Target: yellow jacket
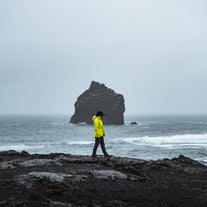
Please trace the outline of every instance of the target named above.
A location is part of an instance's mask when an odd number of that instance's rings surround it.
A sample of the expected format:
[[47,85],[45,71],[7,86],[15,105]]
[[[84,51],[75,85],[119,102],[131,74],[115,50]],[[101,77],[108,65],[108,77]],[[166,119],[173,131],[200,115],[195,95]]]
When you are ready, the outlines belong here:
[[92,119],[94,126],[94,138],[99,138],[104,136],[105,135],[104,131],[104,127],[103,122],[101,116],[93,116]]

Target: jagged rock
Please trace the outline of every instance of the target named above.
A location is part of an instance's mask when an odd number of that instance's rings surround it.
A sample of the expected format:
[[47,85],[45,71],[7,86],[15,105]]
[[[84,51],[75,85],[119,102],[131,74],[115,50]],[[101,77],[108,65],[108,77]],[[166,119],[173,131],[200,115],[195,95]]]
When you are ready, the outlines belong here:
[[123,95],[119,94],[118,94],[111,89],[106,87],[105,85],[94,81],[92,81],[90,86],[88,90],[87,90],[79,96],[75,104],[75,111],[74,115],[70,118],[70,123],[78,124],[84,122],[88,124],[92,124],[92,116],[96,114],[97,111],[102,111],[108,116],[104,116],[103,120],[105,124],[111,124],[120,125],[124,124],[124,115],[123,115],[125,110],[124,99]]
[[21,175],[20,179],[18,179],[22,181],[23,179],[26,180],[30,180],[31,183],[31,177],[44,180],[48,180],[52,182],[56,182],[63,183],[64,179],[70,177],[68,178],[73,177],[73,175],[60,173],[43,172],[31,172],[25,175]]
[[[157,206],[161,207],[170,206],[181,206],[185,207],[202,206],[207,206],[207,167],[196,161],[182,155],[176,158],[171,159],[153,160],[148,161],[139,159],[113,156],[108,160],[103,156],[95,158],[88,156],[84,156],[64,154],[33,154],[12,152],[0,152],[0,170],[0,207],[12,207],[16,206],[29,207],[67,207],[78,206],[82,207],[99,206],[106,206],[110,207],[119,206],[145,206],[152,207]],[[13,167],[7,167],[7,163],[11,164]],[[53,158],[55,162],[50,162]]]
[[127,175],[121,172],[113,170],[95,170],[91,171],[91,173],[94,177],[102,179],[108,179],[106,178],[110,179],[109,178],[113,179],[117,178],[115,179],[119,178],[117,179],[127,179]]

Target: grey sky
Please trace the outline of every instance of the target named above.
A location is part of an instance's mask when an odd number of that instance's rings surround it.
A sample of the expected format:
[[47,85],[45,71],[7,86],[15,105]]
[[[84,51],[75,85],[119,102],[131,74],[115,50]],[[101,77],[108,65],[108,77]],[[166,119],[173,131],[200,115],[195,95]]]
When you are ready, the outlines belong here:
[[78,96],[89,87],[91,80],[98,81],[124,95],[126,110],[125,114],[178,113],[207,113],[207,11],[207,0],[106,0],[102,1],[92,0],[0,0],[0,113],[55,113],[72,114],[74,110],[74,104]]

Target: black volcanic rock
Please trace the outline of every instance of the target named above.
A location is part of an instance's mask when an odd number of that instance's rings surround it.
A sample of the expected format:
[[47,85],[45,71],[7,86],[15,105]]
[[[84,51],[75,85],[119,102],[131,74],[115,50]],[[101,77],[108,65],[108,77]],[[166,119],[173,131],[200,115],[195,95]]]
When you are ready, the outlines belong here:
[[100,84],[99,82],[92,81],[90,86],[89,89],[84,92],[78,97],[76,102],[75,105],[75,113],[71,118],[70,123],[78,124],[79,123],[84,122],[88,124],[92,124],[92,116],[96,114],[97,111],[103,111],[105,115],[106,114],[108,115],[103,118],[105,124],[111,124],[120,125],[124,124],[124,115],[123,115],[125,110],[124,99],[123,95],[119,94],[118,94],[111,89],[106,87],[104,84]]
[[44,154],[31,154],[24,152],[20,153],[13,151],[0,152],[0,207],[89,207],[93,206],[102,207],[135,207],[139,206],[144,207],[166,207],[170,206],[195,207],[193,206],[202,207],[207,206],[207,167],[196,161],[182,155],[176,158],[151,161],[124,157],[111,157],[109,160],[102,156],[95,158],[89,156],[73,155],[60,153]]

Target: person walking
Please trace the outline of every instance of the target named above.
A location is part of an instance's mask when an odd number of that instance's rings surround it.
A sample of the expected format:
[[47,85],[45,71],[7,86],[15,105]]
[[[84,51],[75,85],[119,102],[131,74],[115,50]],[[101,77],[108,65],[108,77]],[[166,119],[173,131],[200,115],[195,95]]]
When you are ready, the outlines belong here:
[[94,126],[94,133],[95,143],[93,149],[92,157],[96,157],[96,152],[99,145],[100,143],[101,147],[101,148],[105,157],[112,157],[110,156],[109,156],[105,148],[104,137],[105,136],[103,120],[102,121],[103,116],[103,112],[99,111],[92,117],[92,119]]

